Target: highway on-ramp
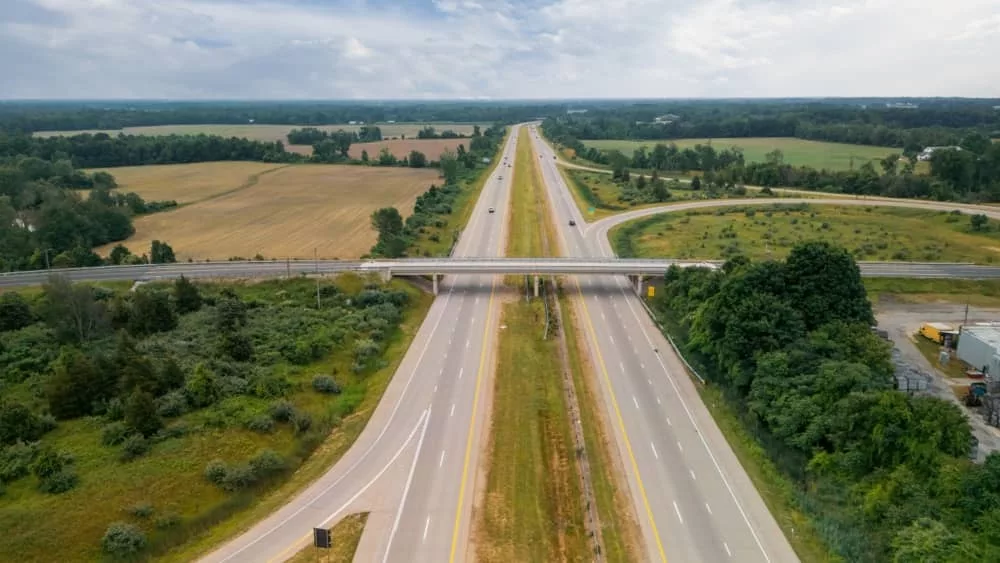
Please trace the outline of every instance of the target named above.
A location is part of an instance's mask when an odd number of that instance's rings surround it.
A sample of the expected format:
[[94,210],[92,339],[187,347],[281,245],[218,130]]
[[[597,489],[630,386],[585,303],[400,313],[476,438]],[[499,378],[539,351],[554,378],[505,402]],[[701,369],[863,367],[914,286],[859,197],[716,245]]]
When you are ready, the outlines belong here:
[[[579,276],[579,307],[590,350],[625,471],[650,560],[681,562],[790,562],[799,560],[702,402],[695,387],[663,336],[659,333],[624,277]],[[532,131],[531,136],[551,203],[564,253],[573,256],[612,256],[607,240],[585,237],[584,220],[558,170],[552,149]],[[571,218],[578,226],[568,226]]]
[[[261,562],[285,560],[311,541],[313,527],[330,527],[348,513],[371,511],[359,551],[360,561],[439,562],[464,559],[471,523],[472,491],[494,360],[491,355],[499,307],[494,298],[496,275],[471,275],[446,278],[436,299],[365,430],[351,448],[331,470],[286,505],[204,558],[205,562]],[[518,128],[514,126],[499,158],[500,163],[487,180],[469,223],[456,247],[455,256],[498,256],[503,248],[512,168],[506,166],[514,160]]]

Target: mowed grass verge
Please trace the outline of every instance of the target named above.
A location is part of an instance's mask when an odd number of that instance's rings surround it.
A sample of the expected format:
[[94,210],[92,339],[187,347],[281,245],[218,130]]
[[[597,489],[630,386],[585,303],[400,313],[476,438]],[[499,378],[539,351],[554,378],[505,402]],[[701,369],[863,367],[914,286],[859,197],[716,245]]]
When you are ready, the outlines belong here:
[[328,549],[317,548],[311,545],[305,548],[288,560],[288,563],[352,563],[356,551],[365,527],[369,512],[348,515],[333,527],[331,531],[331,539],[332,547]]
[[753,259],[784,258],[797,243],[813,240],[827,240],[847,248],[858,261],[905,261],[993,263],[1000,255],[1000,232],[997,221],[989,221],[988,231],[975,232],[970,229],[969,216],[951,212],[882,207],[846,207],[801,204],[787,205],[774,204],[758,206],[745,206],[662,214],[622,224],[610,230],[610,238],[617,253],[624,257],[666,257],[688,259],[724,259],[741,254]]
[[706,145],[710,144],[717,150],[728,149],[737,147],[742,148],[746,162],[766,162],[766,154],[776,149],[783,151],[785,163],[794,165],[833,170],[847,170],[851,168],[852,162],[855,170],[871,160],[879,171],[878,162],[873,162],[894,153],[902,153],[901,149],[886,147],[815,141],[792,138],[777,137],[770,138],[673,139],[669,140],[585,140],[585,145],[602,150],[618,150],[630,157],[639,147],[646,147],[650,152],[657,143],[675,143],[679,149],[693,147],[698,144]]
[[[170,211],[140,217],[135,222],[136,233],[121,244],[137,251],[148,248],[154,239],[169,242],[180,260],[227,259],[231,257],[252,257],[259,254],[267,258],[313,258],[315,251],[320,258],[356,258],[368,252],[378,237],[370,225],[370,213],[381,207],[394,206],[405,216],[411,213],[417,196],[439,181],[437,170],[343,165],[292,165],[261,175],[256,183],[244,189]],[[101,254],[109,253],[114,243],[96,249]],[[183,167],[192,165],[177,165],[176,171],[183,174]]]
[[[254,185],[259,179],[261,175],[285,166],[280,164],[256,162],[207,162],[205,163],[135,166],[88,170],[88,172],[104,171],[113,175],[118,185],[118,191],[127,192],[135,192],[147,201],[175,200],[181,205],[196,202]],[[79,190],[85,194],[90,190]]]
[[966,304],[977,307],[1000,307],[1000,280],[919,279],[901,278],[864,278],[863,281],[870,299],[876,304],[892,304],[955,303]]

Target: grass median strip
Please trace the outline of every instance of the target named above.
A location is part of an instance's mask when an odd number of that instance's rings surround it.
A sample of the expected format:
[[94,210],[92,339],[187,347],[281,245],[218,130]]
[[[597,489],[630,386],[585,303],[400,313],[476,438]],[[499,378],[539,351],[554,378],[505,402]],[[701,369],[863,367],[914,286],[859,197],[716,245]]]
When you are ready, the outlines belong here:
[[332,547],[328,549],[322,549],[310,545],[299,552],[289,560],[289,563],[352,563],[367,521],[369,512],[348,515],[331,529],[331,539]]

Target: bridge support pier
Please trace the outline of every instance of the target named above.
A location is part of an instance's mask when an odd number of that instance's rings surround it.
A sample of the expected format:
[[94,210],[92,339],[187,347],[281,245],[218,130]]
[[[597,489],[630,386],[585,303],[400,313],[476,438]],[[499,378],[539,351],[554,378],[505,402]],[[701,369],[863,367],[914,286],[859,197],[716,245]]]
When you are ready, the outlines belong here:
[[534,297],[537,298],[540,296],[540,279],[538,275],[534,275]]
[[387,268],[381,272],[382,280],[386,283],[390,282],[392,279],[392,272],[391,268]]
[[636,276],[636,291],[638,296],[642,298],[643,284],[643,276],[640,274]]
[[438,274],[432,274],[433,289],[433,293],[436,297],[437,296],[439,292],[439,283],[438,278],[439,278]]

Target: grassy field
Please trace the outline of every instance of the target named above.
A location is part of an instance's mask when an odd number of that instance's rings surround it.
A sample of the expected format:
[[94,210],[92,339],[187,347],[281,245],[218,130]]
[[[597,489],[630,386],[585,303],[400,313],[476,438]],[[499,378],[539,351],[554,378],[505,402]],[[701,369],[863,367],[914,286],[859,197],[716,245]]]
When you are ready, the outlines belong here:
[[509,241],[507,249],[507,257],[536,257],[550,255],[546,250],[543,238],[551,233],[551,224],[547,199],[536,168],[534,155],[527,130],[522,128],[518,142],[514,165],[511,192],[511,206],[509,218]]
[[864,282],[870,299],[876,304],[905,303],[967,303],[972,306],[985,307],[1000,307],[1000,280],[961,280],[939,279],[876,278],[864,278]]
[[369,513],[350,514],[340,521],[331,531],[331,540],[333,547],[329,549],[321,549],[310,545],[288,560],[289,563],[352,563],[356,550],[361,538]]
[[[209,162],[205,163],[157,165],[152,165],[86,170],[90,172],[105,171],[110,173],[115,177],[120,191],[135,192],[147,201],[174,200],[181,204],[192,203],[251,186],[258,182],[261,175],[284,166],[279,164],[255,162]],[[84,194],[89,190],[81,190]]]
[[[742,148],[747,162],[764,162],[767,153],[779,148],[783,153],[785,163],[834,170],[849,170],[853,156],[853,169],[857,169],[866,162],[880,159],[892,153],[902,153],[901,149],[861,145],[803,140],[795,138],[723,138],[719,139],[683,139],[655,141],[609,140],[586,140],[585,145],[605,150],[618,150],[630,157],[636,149],[645,145],[650,151],[659,142],[668,143],[672,142],[682,149],[700,144],[710,144],[718,150],[735,147]],[[879,171],[878,162],[872,162]]]
[[638,220],[614,227],[609,235],[620,256],[689,258],[694,259],[725,259],[740,253],[754,259],[782,258],[799,242],[811,240],[828,240],[845,247],[859,260],[878,261],[935,261],[993,263],[1000,255],[1000,230],[996,221],[990,221],[989,232],[975,233],[970,231],[968,215],[913,209],[868,207],[845,207],[799,204],[779,207],[769,206],[744,207],[665,214]]
[[[141,217],[135,221],[136,233],[123,243],[138,254],[147,252],[153,239],[165,240],[172,246],[179,260],[227,259],[234,256],[251,257],[259,253],[268,258],[313,258],[315,248],[320,258],[356,258],[368,252],[377,238],[370,225],[370,214],[379,207],[394,206],[405,216],[411,213],[416,197],[439,180],[437,170],[340,165],[293,165],[262,175],[254,185],[225,195],[170,211]],[[103,254],[110,252],[112,244],[96,249]],[[188,165],[178,165],[171,168],[182,174]]]
[[[228,125],[197,124],[195,125],[174,125],[129,127],[118,130],[44,131],[33,133],[37,136],[68,136],[86,133],[106,133],[113,136],[122,133],[130,135],[188,135],[203,134],[227,137],[239,137],[268,142],[280,141],[285,143],[287,150],[311,155],[312,150],[311,146],[299,145],[288,145],[287,134],[293,129],[301,129],[310,125],[276,125],[260,124]],[[415,138],[420,130],[426,126],[434,127],[438,133],[450,129],[459,134],[471,135],[475,124],[471,123],[454,123],[437,122],[433,123],[398,123],[394,124],[380,123],[371,124],[379,127],[384,138]],[[363,125],[334,124],[311,126],[326,131],[358,131]],[[489,124],[479,124],[485,129]]]
[[456,152],[459,145],[464,145],[467,150],[471,139],[408,139],[404,140],[392,140],[376,142],[352,144],[349,151],[349,157],[360,160],[363,151],[367,151],[370,160],[376,160],[383,147],[388,148],[390,152],[399,159],[406,157],[414,150],[424,153],[428,160],[438,160],[445,150]]
[[[230,397],[207,409],[197,410],[171,420],[170,427],[182,432],[173,438],[156,444],[150,454],[125,464],[119,461],[119,449],[101,446],[103,420],[97,416],[65,421],[43,438],[43,443],[72,454],[81,483],[74,489],[58,496],[37,493],[35,479],[27,478],[9,483],[0,505],[0,554],[17,555],[17,561],[100,561],[100,539],[109,523],[120,519],[141,526],[150,541],[146,553],[165,561],[188,561],[271,512],[328,469],[342,455],[363,429],[432,302],[432,297],[404,282],[392,282],[392,288],[407,291],[410,303],[404,310],[401,326],[388,335],[382,368],[356,375],[350,369],[354,359],[349,347],[333,350],[322,359],[306,366],[283,366],[283,374],[291,384],[286,399],[318,422],[340,412],[342,417],[328,435],[317,435],[311,445],[283,424],[270,433],[255,433],[236,421],[266,410],[269,400],[243,395]],[[203,477],[204,468],[210,460],[243,461],[262,448],[271,448],[292,463],[293,472],[284,473],[279,481],[233,493],[226,493]],[[310,301],[315,283],[305,279],[228,285],[243,298],[272,304]],[[316,373],[336,373],[345,390],[340,396],[320,395],[308,384]],[[323,284],[334,284],[348,295],[362,291],[366,281],[356,276],[344,276]],[[59,531],[57,543],[39,522]],[[149,507],[142,514],[132,508],[141,506]],[[194,315],[189,322],[208,322]]]

